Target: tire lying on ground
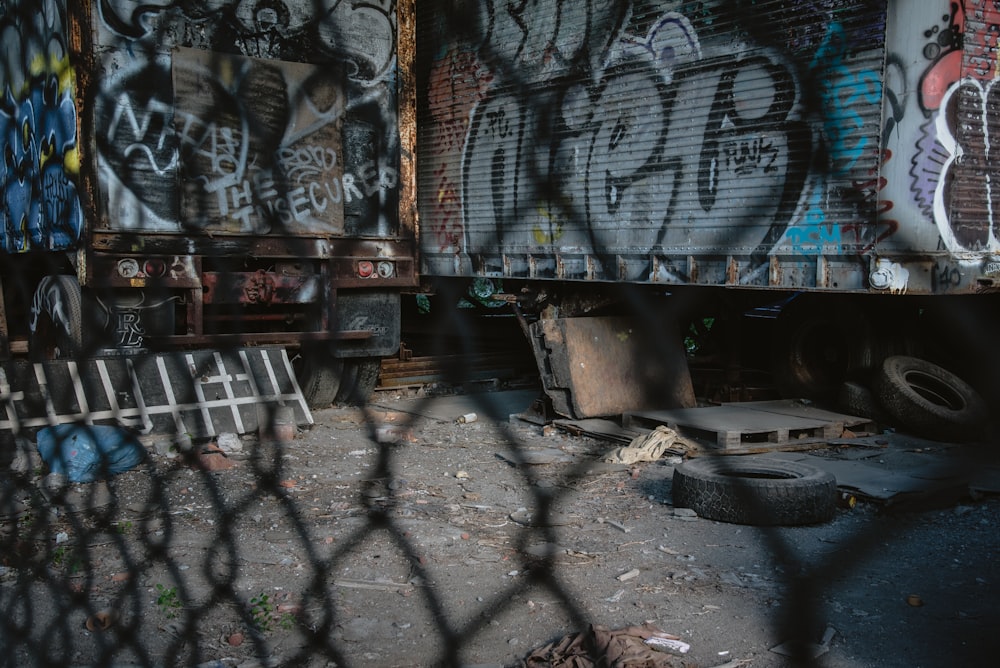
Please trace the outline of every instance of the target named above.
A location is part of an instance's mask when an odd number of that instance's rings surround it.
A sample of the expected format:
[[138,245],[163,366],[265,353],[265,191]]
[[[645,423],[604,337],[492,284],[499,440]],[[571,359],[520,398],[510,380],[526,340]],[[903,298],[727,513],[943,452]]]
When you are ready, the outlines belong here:
[[974,389],[950,371],[925,360],[909,356],[894,356],[885,359],[875,380],[875,392],[878,400],[890,415],[898,421],[899,425],[914,435],[938,440],[963,441],[982,437],[988,417],[986,403]]
[[688,507],[702,517],[724,522],[762,526],[771,525],[791,526],[820,523],[830,520],[835,513],[837,492],[834,475],[812,466],[798,462],[748,456],[700,457],[685,462],[675,468],[673,478],[673,500],[675,507]]

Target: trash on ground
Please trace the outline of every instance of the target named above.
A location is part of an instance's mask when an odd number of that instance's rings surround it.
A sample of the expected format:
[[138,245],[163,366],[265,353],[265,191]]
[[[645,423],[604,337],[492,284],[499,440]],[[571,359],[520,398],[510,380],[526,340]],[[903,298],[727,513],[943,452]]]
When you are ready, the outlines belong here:
[[598,517],[597,522],[600,524],[607,524],[616,528],[620,530],[625,533],[629,533],[631,530],[630,528],[619,522]]
[[510,519],[519,524],[526,526],[560,526],[570,524],[571,522],[570,518],[559,513],[550,512],[545,515],[535,514],[524,508],[521,508],[510,514]]
[[[651,432],[635,437],[628,446],[616,448],[605,456],[603,461],[607,463],[614,463],[629,464],[641,462],[651,462],[656,461],[673,448],[678,436],[676,432],[668,427],[661,425]],[[681,452],[685,451],[682,447]]]
[[646,644],[657,649],[686,654],[690,649],[690,645],[677,639],[653,636],[645,640]]
[[117,426],[101,425],[61,424],[40,429],[37,434],[39,454],[52,473],[65,474],[70,481],[76,483],[88,483],[104,477],[118,474],[132,469],[146,458],[146,450],[130,432]]
[[387,444],[415,443],[417,440],[410,429],[406,427],[395,425],[381,425],[376,428],[376,442]]
[[573,633],[529,653],[524,662],[525,668],[545,668],[556,665],[572,666],[576,668],[595,668],[599,666],[634,665],[649,668],[668,668],[677,665],[672,655],[647,644],[650,639],[681,640],[675,636],[665,633],[649,624],[612,630],[592,624],[586,632]]
[[224,453],[228,454],[241,453],[243,450],[243,444],[238,434],[230,432],[226,432],[218,434],[216,441],[218,448]]
[[237,465],[236,462],[228,458],[224,452],[215,443],[210,443],[205,446],[204,451],[198,454],[196,459],[198,468],[205,471],[212,472],[225,471],[233,468]]
[[85,626],[89,631],[94,632],[106,631],[112,626],[115,620],[115,615],[110,611],[98,611],[86,619]]
[[806,643],[788,642],[782,643],[770,649],[771,652],[800,659],[814,659],[826,653],[829,649],[829,645],[836,631],[833,627],[827,627],[820,643]]

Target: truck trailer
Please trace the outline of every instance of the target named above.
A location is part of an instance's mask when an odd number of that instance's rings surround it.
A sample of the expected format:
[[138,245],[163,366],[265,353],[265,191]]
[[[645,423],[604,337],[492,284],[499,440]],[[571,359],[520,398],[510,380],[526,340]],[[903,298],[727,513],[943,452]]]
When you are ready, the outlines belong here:
[[[606,369],[584,373],[580,369],[634,333],[662,342],[691,334],[687,326],[711,324],[732,349],[758,356],[785,396],[811,398],[839,393],[844,382],[867,383],[889,356],[918,356],[971,381],[979,392],[995,398],[996,348],[991,342],[1000,284],[1000,233],[993,208],[993,128],[999,126],[1000,10],[988,0],[887,0],[562,1],[460,3],[441,0],[421,3],[418,15],[418,201],[421,218],[421,273],[445,283],[470,279],[491,282],[495,300],[512,302],[527,320],[546,390],[569,415],[598,414],[567,394],[613,394]],[[661,387],[656,392],[682,406],[691,403],[691,388]],[[583,325],[579,317],[629,315],[629,324]],[[567,360],[566,346],[575,339],[586,355]],[[761,338],[750,325],[756,318],[773,324]],[[642,368],[667,348],[636,356]],[[682,373],[687,342],[672,367]],[[921,387],[945,396],[955,388]],[[680,334],[656,329],[681,323]]]
[[5,0],[0,3],[0,135],[3,220],[0,237],[0,361],[28,356],[42,360],[134,352],[230,346],[279,345],[291,350],[302,390],[313,407],[364,396],[376,382],[379,359],[399,348],[400,290],[416,284],[413,139],[400,128],[413,128],[413,1],[358,3],[295,1],[134,2],[118,0]]

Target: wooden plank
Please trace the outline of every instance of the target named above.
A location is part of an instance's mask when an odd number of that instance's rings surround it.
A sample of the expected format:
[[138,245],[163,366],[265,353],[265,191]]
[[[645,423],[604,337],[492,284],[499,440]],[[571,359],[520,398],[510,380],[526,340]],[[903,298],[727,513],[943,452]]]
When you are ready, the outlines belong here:
[[772,400],[730,403],[726,403],[722,405],[737,405],[742,408],[783,415],[787,415],[811,419],[828,420],[831,424],[838,423],[842,426],[837,433],[828,436],[836,439],[843,427],[855,428],[860,427],[868,428],[874,426],[874,422],[869,418],[840,413],[820,408],[810,403],[804,403],[800,400],[785,400]]
[[626,427],[653,427],[663,423],[686,436],[711,442],[723,449],[746,448],[750,443],[758,447],[762,444],[782,445],[801,439],[824,439],[840,437],[845,423],[831,419],[838,414],[830,414],[822,416],[805,416],[772,412],[738,404],[724,404],[716,406],[658,411],[649,411],[626,413],[622,419]]

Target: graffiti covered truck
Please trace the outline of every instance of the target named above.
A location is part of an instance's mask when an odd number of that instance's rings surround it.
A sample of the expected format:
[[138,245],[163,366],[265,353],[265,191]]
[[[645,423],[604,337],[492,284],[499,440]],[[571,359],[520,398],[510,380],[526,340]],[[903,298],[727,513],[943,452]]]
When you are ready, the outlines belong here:
[[[420,4],[418,35],[420,73],[419,156],[422,268],[430,276],[491,279],[526,310],[532,299],[551,313],[580,316],[630,285],[632,298],[669,295],[713,311],[717,324],[768,304],[779,304],[775,373],[793,382],[790,391],[807,396],[870,366],[881,355],[914,351],[917,334],[969,326],[955,312],[981,319],[997,311],[994,293],[1000,276],[1000,235],[993,210],[994,130],[1000,123],[1000,10],[988,0],[885,0],[566,1],[455,3],[444,1]],[[941,339],[939,351],[958,353],[958,339]],[[982,349],[989,337],[980,328],[968,337]],[[967,366],[988,367],[969,352]]]
[[412,3],[285,0],[191,2],[99,0],[3,0],[0,4],[0,135],[3,224],[0,228],[0,360],[24,354],[47,358],[129,349],[274,344],[296,349],[301,386],[316,406],[375,383],[379,358],[399,347],[399,289],[415,283],[415,251],[411,151],[401,143],[400,118],[408,113],[410,41],[397,39],[411,25]]

